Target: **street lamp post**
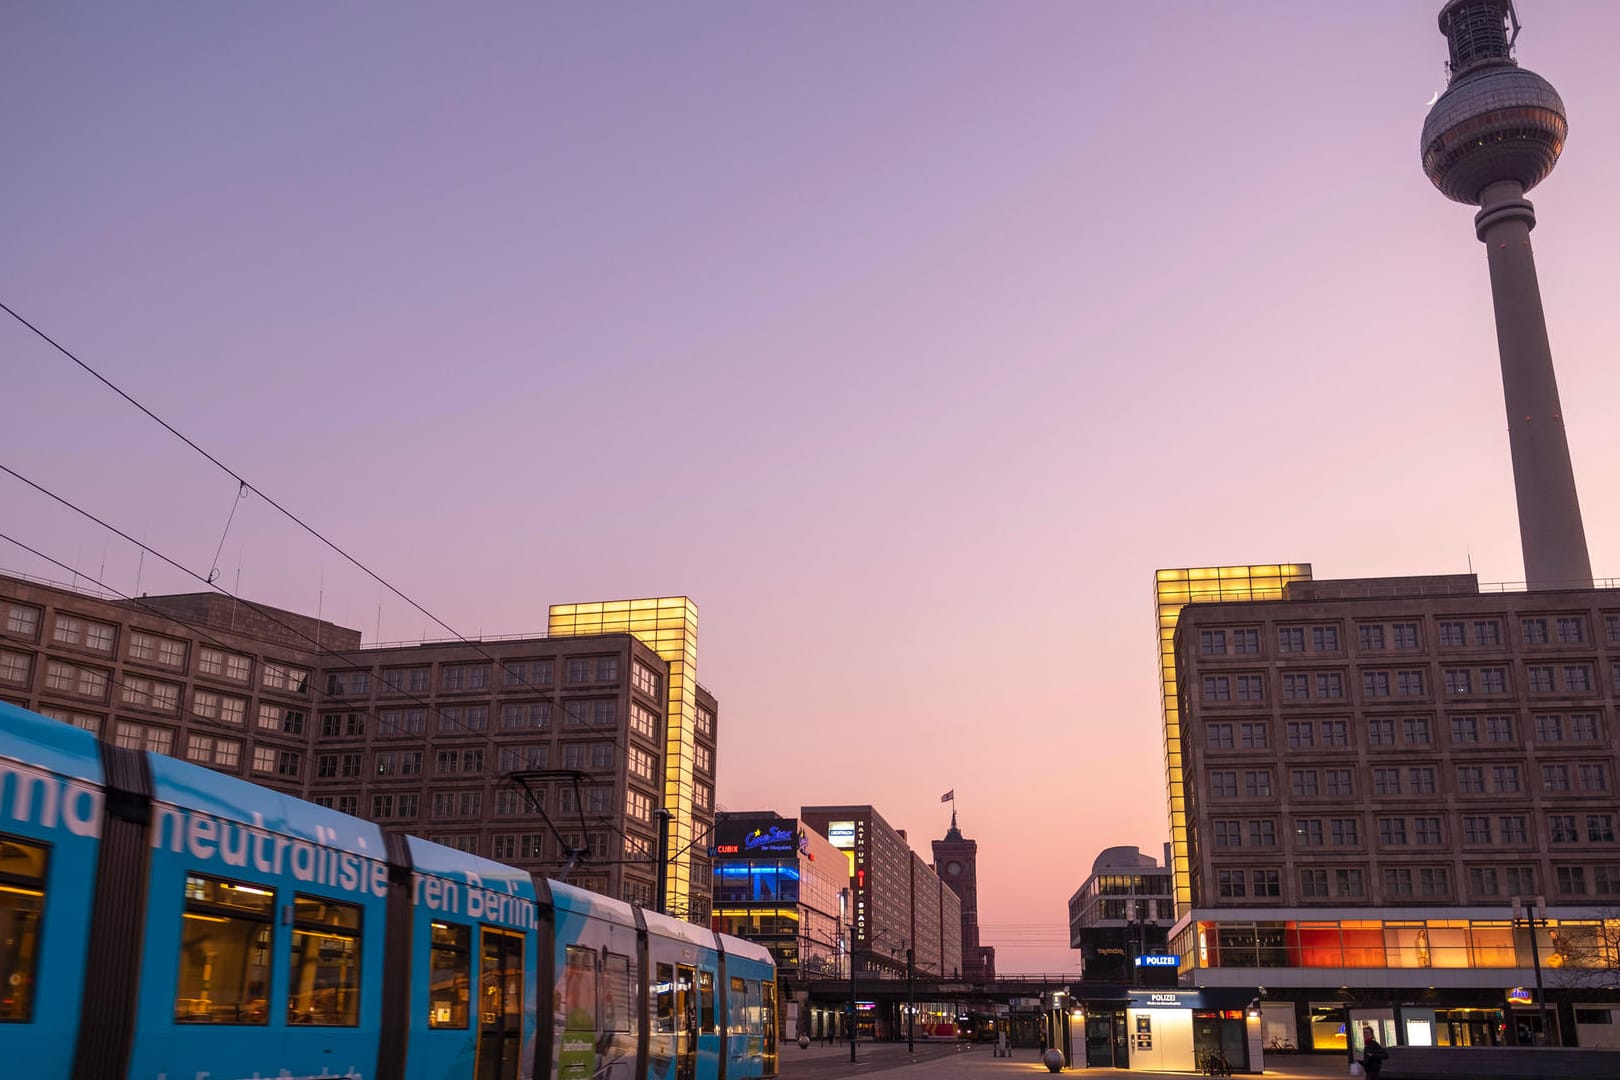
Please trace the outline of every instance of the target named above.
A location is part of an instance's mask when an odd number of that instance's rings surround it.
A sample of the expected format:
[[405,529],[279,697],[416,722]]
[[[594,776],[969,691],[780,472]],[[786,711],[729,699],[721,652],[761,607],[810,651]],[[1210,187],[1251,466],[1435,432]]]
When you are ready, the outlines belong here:
[[1537,1002],[1541,1028],[1541,1038],[1544,1045],[1551,1045],[1551,1029],[1549,1028],[1539,951],[1539,927],[1545,923],[1545,900],[1543,896],[1535,896],[1527,913],[1520,897],[1511,897],[1514,924],[1524,921],[1529,927],[1531,954],[1535,977]]
[[661,807],[654,812],[658,822],[656,884],[656,911],[661,914],[668,914],[667,890],[668,880],[669,845],[669,824],[673,815],[670,810]]
[[[855,1008],[855,935],[855,912],[850,912],[849,917],[849,1064],[855,1065]],[[849,902],[849,889],[840,889],[839,894],[839,907],[845,907]]]
[[914,1054],[915,1050],[914,1041],[915,1012],[915,980],[914,949],[908,946],[906,950],[907,972],[908,1053]]
[[857,994],[855,948],[855,925],[851,922],[849,933],[850,943],[849,947],[850,973],[850,997],[848,1015],[850,1046],[850,1060],[852,1064],[856,1062],[857,1020]]

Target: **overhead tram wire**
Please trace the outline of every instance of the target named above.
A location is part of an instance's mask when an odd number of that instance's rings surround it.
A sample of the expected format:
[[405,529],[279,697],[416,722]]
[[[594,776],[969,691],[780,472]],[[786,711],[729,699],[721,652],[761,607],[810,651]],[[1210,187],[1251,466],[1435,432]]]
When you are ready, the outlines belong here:
[[[271,614],[270,610],[236,595],[214,581],[186,567],[58,494],[0,463],[0,470],[26,485],[157,558],[191,578],[258,613],[302,639],[313,644],[319,654],[337,657],[350,667],[370,667],[369,658],[363,662],[346,653],[334,650]],[[506,667],[506,663],[478,646],[477,652],[497,667],[505,678],[515,674],[524,688],[546,699],[547,703],[555,705],[561,701],[554,689],[536,686],[524,676]],[[628,747],[618,739],[617,725],[612,731],[599,731],[623,754],[628,755]],[[431,703],[401,689],[400,693],[442,716],[441,712]],[[80,577],[89,577],[82,572],[74,570]]]
[[[206,627],[182,618],[127,594],[83,571],[78,571],[78,576],[93,583],[98,587],[158,617],[185,627],[202,639],[233,652],[236,646],[211,635]],[[339,696],[318,690],[311,683],[312,708],[319,708],[324,697],[326,704],[338,704],[346,712],[357,712],[377,722],[377,730],[381,730],[381,716],[373,709],[348,701]],[[530,792],[524,790],[525,799],[565,850],[568,846],[560,831],[545,811],[543,804]],[[72,568],[65,563],[7,534],[0,532],[1,539],[63,570],[72,572]],[[409,692],[401,690],[403,696],[422,704],[443,719],[443,714],[437,707],[416,697]],[[162,554],[142,546],[145,550],[162,560],[169,561]],[[239,730],[246,738],[249,725],[245,716],[243,727]],[[340,653],[326,649],[327,654],[345,659]],[[126,685],[119,679],[108,679],[122,688]],[[494,744],[494,737],[486,734],[481,737]],[[7,640],[22,641],[7,635],[0,635]],[[492,746],[499,751],[499,744]]]
[[[499,662],[475,639],[469,639],[348,552],[184,434],[1,300],[0,308],[38,337],[229,476],[239,484],[239,493],[246,491],[257,495],[273,508],[463,644],[472,648],[494,664]],[[539,688],[528,682],[526,676],[519,676],[526,688],[539,692]],[[627,748],[617,743],[616,732],[613,740],[622,752]]]
[[[166,555],[8,467],[0,463],[0,470],[6,473],[116,535],[191,578],[239,603],[313,646],[317,654],[335,658],[350,666],[360,666],[351,654],[331,648],[273,614],[272,610],[236,596],[222,586],[189,569]],[[565,849],[569,846],[545,811],[539,799],[520,782],[515,784]],[[341,704],[345,710],[372,717],[381,726],[380,719],[375,712],[361,705],[328,693],[323,695],[329,702]],[[420,705],[443,721],[443,711],[431,702],[401,688],[401,696]],[[487,732],[473,734],[458,721],[456,727],[482,740],[495,751],[497,763],[502,748],[494,735]],[[8,536],[3,538],[63,569],[71,569],[62,562]],[[83,571],[77,571],[79,576],[127,600],[133,599]],[[196,626],[148,605],[142,605],[143,609],[196,630]],[[619,833],[629,839],[629,835],[619,828]]]
[[[0,308],[39,338],[238,483],[240,497],[243,492],[253,492],[273,508],[457,640],[505,671],[504,665],[479,642],[468,638],[347,551],[183,433],[3,301]],[[551,693],[531,683],[525,674],[519,674],[518,679],[526,689],[536,693]],[[616,725],[609,737],[621,754],[628,756],[628,747],[619,741]],[[660,802],[664,802],[660,783]]]

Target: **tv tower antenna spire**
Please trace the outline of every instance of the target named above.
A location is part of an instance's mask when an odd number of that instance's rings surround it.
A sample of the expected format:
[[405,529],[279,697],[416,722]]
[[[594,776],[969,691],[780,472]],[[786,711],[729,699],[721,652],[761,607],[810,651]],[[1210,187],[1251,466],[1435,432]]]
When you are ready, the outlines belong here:
[[1450,0],[1439,13],[1439,28],[1449,41],[1449,87],[1434,103],[1422,127],[1422,165],[1434,185],[1450,199],[1481,207],[1475,218],[1476,236],[1486,245],[1499,348],[1526,582],[1530,589],[1591,587],[1592,575],[1529,234],[1537,219],[1525,194],[1552,171],[1569,130],[1563,104],[1550,82],[1519,66],[1512,52],[1520,28],[1512,0]]

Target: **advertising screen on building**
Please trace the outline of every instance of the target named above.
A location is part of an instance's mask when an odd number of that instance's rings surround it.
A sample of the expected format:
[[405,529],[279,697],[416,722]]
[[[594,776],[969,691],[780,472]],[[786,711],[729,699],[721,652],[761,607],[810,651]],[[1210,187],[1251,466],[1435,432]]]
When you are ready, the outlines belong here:
[[827,835],[829,841],[836,847],[847,850],[855,848],[856,838],[856,832],[855,821],[835,821],[829,823]]
[[800,848],[799,826],[796,818],[784,819],[773,815],[729,818],[716,822],[714,853],[716,858],[780,857],[794,855]]

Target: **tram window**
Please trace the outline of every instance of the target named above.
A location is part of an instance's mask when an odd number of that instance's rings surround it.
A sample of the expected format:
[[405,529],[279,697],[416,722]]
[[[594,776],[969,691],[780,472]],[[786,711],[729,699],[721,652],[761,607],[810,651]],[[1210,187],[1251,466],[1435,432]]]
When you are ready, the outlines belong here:
[[746,992],[744,978],[732,977],[730,981],[730,993],[728,1005],[729,1029],[732,1034],[740,1034],[746,1031],[747,1018],[746,1011]]
[[186,878],[175,1014],[175,1022],[265,1025],[268,1021],[269,966],[275,896],[273,890],[190,874]]
[[45,869],[47,851],[45,847],[0,837],[0,1021],[28,1021],[32,1019],[34,981],[38,949],[38,932],[44,900]]
[[591,949],[570,945],[565,948],[564,1014],[565,1018],[565,1031],[569,1033],[594,1033],[597,1029],[597,1016],[596,955]]
[[761,1037],[763,1033],[762,982],[749,981],[746,985],[748,1017],[747,1022],[749,1055],[761,1053]]
[[605,957],[605,972],[603,1031],[620,1033],[631,1031],[630,1021],[632,1012],[630,970],[630,962],[627,956],[609,953]]
[[698,976],[700,1019],[701,1032],[712,1033],[715,1029],[715,1009],[714,972],[700,969]]
[[334,1026],[357,1026],[360,980],[360,941],[361,909],[357,906],[305,895],[294,896],[294,924],[290,954],[290,974],[287,1019],[289,1023]]
[[432,935],[430,954],[430,1001],[429,1028],[466,1029],[469,1023],[470,951],[471,927],[434,921],[431,925]]
[[673,965],[657,964],[656,969],[657,977],[654,989],[656,993],[656,1032],[663,1034],[672,1034],[675,1030],[675,977]]

